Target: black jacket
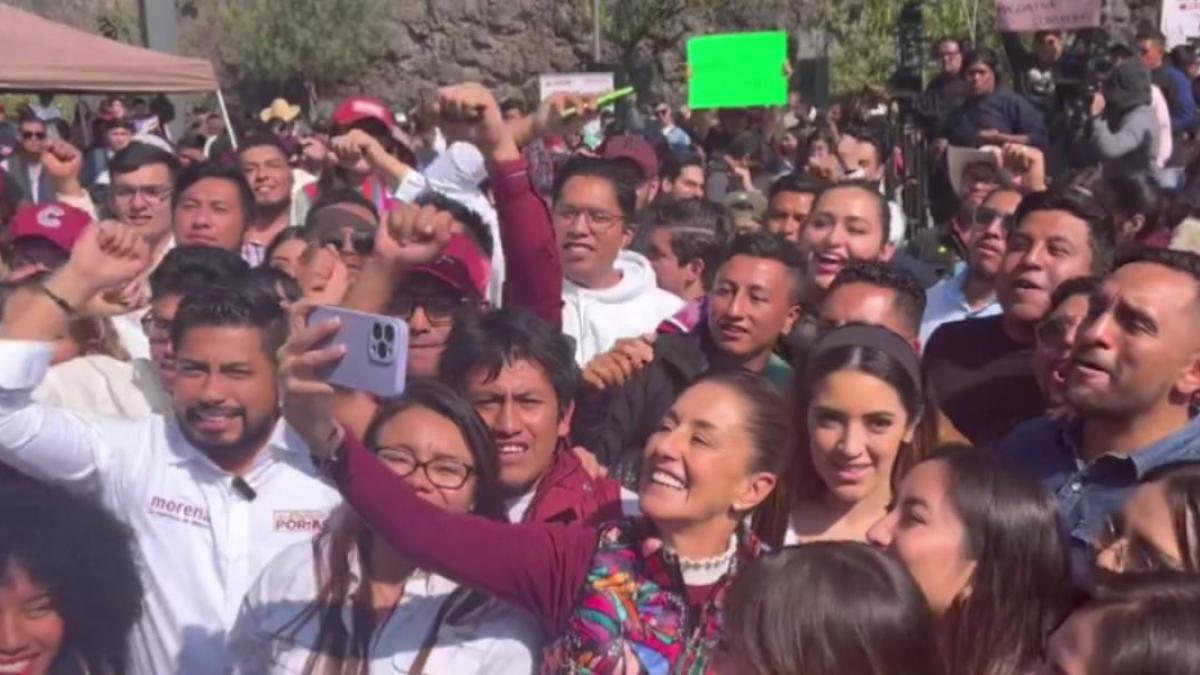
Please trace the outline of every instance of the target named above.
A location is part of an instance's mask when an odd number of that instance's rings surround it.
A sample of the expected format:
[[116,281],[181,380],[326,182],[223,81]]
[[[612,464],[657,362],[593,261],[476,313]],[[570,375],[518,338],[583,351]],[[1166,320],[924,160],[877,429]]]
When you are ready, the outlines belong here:
[[596,455],[601,464],[609,468],[615,478],[628,486],[636,482],[645,442],[679,395],[708,370],[710,362],[703,344],[702,331],[691,334],[679,335],[659,334],[654,346],[654,360],[621,387],[598,392],[586,387],[578,396],[571,432],[572,440]]

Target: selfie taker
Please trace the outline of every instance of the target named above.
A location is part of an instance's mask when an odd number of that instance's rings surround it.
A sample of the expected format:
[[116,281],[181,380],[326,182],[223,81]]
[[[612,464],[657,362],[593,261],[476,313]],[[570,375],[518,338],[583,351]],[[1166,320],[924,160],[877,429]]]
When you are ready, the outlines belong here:
[[316,478],[304,444],[279,420],[276,351],[287,335],[286,315],[272,296],[259,289],[213,287],[183,298],[173,321],[171,336],[177,366],[173,388],[173,414],[123,422],[34,403],[30,393],[45,377],[55,341],[65,330],[69,319],[98,295],[141,275],[150,263],[149,245],[134,231],[109,220],[89,227],[80,237],[66,266],[41,284],[20,289],[9,300],[0,329],[0,460],[26,475],[96,497],[133,529],[146,595],[146,610],[131,638],[129,674],[222,673],[225,664],[224,635],[233,624],[242,597],[269,560],[287,546],[312,538],[340,497]]

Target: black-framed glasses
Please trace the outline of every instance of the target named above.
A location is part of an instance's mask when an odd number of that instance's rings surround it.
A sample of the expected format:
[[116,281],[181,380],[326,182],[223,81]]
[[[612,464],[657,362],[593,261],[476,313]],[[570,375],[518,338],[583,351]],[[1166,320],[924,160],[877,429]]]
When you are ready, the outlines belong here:
[[332,246],[340,251],[349,243],[353,250],[360,255],[369,255],[374,251],[375,243],[375,233],[362,230],[351,232],[346,235],[338,234],[329,234],[318,240],[321,247]]
[[422,470],[431,484],[441,489],[456,490],[462,488],[468,481],[474,472],[474,467],[450,458],[437,458],[424,462],[418,461],[411,451],[401,448],[383,446],[376,449],[377,456],[392,468],[399,477],[404,478],[412,475],[418,470]]
[[1006,214],[986,206],[979,206],[974,210],[972,222],[975,227],[986,228],[999,219],[1005,232],[1011,231],[1016,226],[1016,219],[1014,214]]
[[592,231],[598,233],[605,232],[623,220],[623,216],[598,209],[582,209],[569,206],[557,206],[552,213],[554,220],[560,225],[573,225],[581,216]]
[[468,299],[441,295],[430,295],[426,296],[405,294],[401,293],[396,295],[393,300],[392,308],[394,315],[406,321],[410,320],[418,307],[423,309],[429,322],[435,325],[444,325],[451,322],[454,316],[459,310],[472,304]]
[[46,132],[30,132],[26,131],[21,134],[23,139],[29,140],[31,139],[44,140],[48,137]]
[[112,193],[115,200],[123,202],[131,202],[140,194],[147,203],[159,204],[167,200],[173,192],[173,187],[169,185],[149,185],[143,186],[117,185],[112,188]]

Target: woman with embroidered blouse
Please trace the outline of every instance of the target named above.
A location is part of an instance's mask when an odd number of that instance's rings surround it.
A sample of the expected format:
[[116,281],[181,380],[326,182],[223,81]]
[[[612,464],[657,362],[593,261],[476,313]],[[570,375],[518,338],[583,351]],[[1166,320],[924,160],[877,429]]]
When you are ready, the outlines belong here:
[[780,400],[771,385],[748,373],[728,373],[702,379],[682,393],[646,443],[639,494],[642,517],[627,518],[596,527],[554,524],[501,524],[478,516],[449,513],[422,502],[403,481],[382,468],[377,458],[331,419],[327,405],[332,388],[313,377],[313,370],[337,361],[342,352],[337,348],[311,349],[336,330],[336,324],[323,324],[295,332],[284,352],[282,368],[287,382],[285,413],[360,516],[380,538],[425,569],[528,610],[540,620],[552,643],[544,653],[542,672],[625,673],[704,673],[721,634],[725,590],[740,566],[759,556],[761,547],[742,522],[771,492],[787,458],[787,429]]
[[[374,675],[399,672],[429,675],[527,675],[535,670],[544,636],[534,617],[423,568],[375,536],[350,508],[344,507],[335,512],[316,539],[286,549],[269,563],[244,599],[238,619],[228,637],[231,669],[235,674]],[[365,435],[381,469],[406,485],[413,498],[434,511],[505,520],[499,488],[499,458],[486,427],[466,401],[444,385],[420,382],[379,410]],[[292,519],[304,527],[306,516],[297,513]]]

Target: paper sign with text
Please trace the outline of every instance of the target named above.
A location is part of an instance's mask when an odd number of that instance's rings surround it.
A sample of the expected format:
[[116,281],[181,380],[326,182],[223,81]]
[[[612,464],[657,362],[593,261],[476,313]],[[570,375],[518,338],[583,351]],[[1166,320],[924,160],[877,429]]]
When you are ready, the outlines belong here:
[[712,35],[694,38],[687,42],[688,66],[690,71],[689,88],[689,106],[694,109],[784,105],[787,101],[787,35],[784,31]]
[[1169,48],[1185,44],[1192,38],[1200,38],[1200,0],[1163,0],[1162,11],[1161,29],[1167,40]]
[[553,94],[562,92],[569,93],[577,93],[587,95],[608,93],[614,89],[614,74],[609,72],[591,73],[542,74],[539,78],[540,99],[544,100]]
[[1101,0],[997,0],[997,28],[1002,31],[1015,32],[1023,32],[1040,30],[1089,28],[1101,26]]

